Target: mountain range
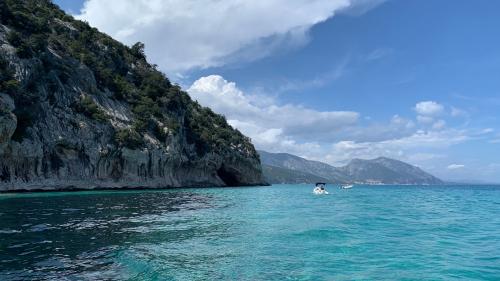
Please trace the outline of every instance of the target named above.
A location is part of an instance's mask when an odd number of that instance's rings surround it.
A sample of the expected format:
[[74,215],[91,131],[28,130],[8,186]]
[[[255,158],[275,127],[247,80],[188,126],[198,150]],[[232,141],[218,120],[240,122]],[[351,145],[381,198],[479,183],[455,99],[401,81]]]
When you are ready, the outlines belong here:
[[291,154],[283,153],[271,153],[264,151],[259,151],[260,156],[263,167],[264,177],[271,183],[311,183],[324,181],[330,183],[353,183],[376,184],[443,184],[443,181],[417,167],[398,160],[382,157],[370,160],[356,159],[351,160],[347,165],[340,167],[335,167],[328,164],[317,161],[312,161]]

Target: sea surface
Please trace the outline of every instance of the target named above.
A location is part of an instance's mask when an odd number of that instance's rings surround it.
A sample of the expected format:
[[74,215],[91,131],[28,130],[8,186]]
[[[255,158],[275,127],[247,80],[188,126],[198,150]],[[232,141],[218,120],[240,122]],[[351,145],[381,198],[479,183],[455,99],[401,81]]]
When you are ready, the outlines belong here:
[[152,191],[101,191],[0,194],[0,281],[17,280],[500,280],[500,187],[490,186],[356,186],[350,190],[342,190],[329,186],[330,195],[323,196],[313,195],[311,185],[276,185],[267,187],[156,190]]

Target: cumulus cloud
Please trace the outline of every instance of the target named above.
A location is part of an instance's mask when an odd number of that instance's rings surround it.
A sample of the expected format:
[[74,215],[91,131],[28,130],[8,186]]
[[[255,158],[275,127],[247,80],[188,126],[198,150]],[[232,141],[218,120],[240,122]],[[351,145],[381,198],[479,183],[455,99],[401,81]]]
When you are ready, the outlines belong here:
[[223,65],[232,61],[253,60],[268,55],[278,49],[300,46],[308,42],[308,31],[312,26],[328,19],[338,12],[356,8],[359,11],[383,2],[379,0],[279,0],[257,1],[236,0],[232,1],[210,0],[87,0],[77,18],[84,20],[122,42],[130,44],[140,41],[146,43],[146,54],[168,74],[185,71],[194,68],[204,68]]
[[360,113],[349,111],[319,111],[293,104],[281,104],[275,100],[268,97],[252,96],[239,89],[234,82],[230,82],[217,75],[211,75],[197,80],[189,87],[188,92],[192,98],[226,116],[230,124],[252,138],[257,148],[276,152],[287,152],[308,158],[327,162],[335,165],[342,164],[353,158],[372,158],[380,156],[387,156],[414,163],[435,158],[437,154],[432,154],[424,150],[439,150],[469,140],[468,132],[464,130],[458,130],[446,127],[444,121],[438,120],[427,130],[422,129],[410,119],[395,115],[384,124],[375,124],[361,125],[359,121]]
[[446,169],[450,170],[454,170],[461,169],[465,167],[465,165],[461,164],[452,164],[446,167],[448,168]]
[[341,130],[357,123],[360,114],[352,111],[317,111],[302,106],[290,104],[279,105],[273,100],[268,98],[263,100],[257,97],[244,94],[234,83],[226,81],[223,77],[216,75],[210,75],[196,80],[187,90],[191,97],[203,105],[211,107],[214,111],[224,114],[227,118],[230,124],[238,128],[253,138],[255,143],[268,146],[276,144],[293,144],[295,139],[304,140],[321,138],[322,134],[326,138],[333,136]]
[[444,106],[434,101],[423,101],[416,104],[414,109],[419,115],[428,117],[431,116],[435,116],[441,114],[444,110]]
[[[408,136],[380,141],[366,142],[362,142],[350,140],[342,141],[332,144],[331,148],[325,151],[328,155],[329,162],[337,164],[343,163],[353,158],[359,158],[368,159],[383,156],[391,157],[415,163],[424,160],[420,156],[424,154],[418,150],[433,149],[442,149],[468,140],[469,138],[465,131],[449,129],[441,131],[429,131],[419,130]],[[432,154],[427,153],[424,155],[428,156]]]

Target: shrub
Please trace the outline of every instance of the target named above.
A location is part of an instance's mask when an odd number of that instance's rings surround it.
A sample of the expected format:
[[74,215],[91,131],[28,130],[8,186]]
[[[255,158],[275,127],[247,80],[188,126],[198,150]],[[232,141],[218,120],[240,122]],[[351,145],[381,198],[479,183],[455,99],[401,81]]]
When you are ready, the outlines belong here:
[[138,132],[142,132],[142,133],[147,131],[148,129],[148,123],[149,123],[147,119],[139,118],[138,118],[133,122],[132,127],[133,129]]
[[165,131],[158,123],[154,123],[156,124],[153,124],[152,132],[153,134],[156,138],[157,139],[161,141],[165,141],[168,134]]
[[119,100],[125,99],[128,98],[132,98],[132,95],[134,91],[133,87],[126,79],[119,75],[115,75],[114,80],[113,78],[114,88],[114,97]]
[[115,131],[115,141],[121,146],[127,147],[131,149],[135,149],[141,147],[143,144],[143,140],[140,134],[135,131],[132,129],[121,129],[117,131]]
[[2,57],[0,57],[0,92],[3,92],[8,94],[13,95],[19,92],[19,83],[20,82],[15,79],[14,78],[14,73],[10,68],[8,62]]
[[18,32],[14,31],[10,31],[7,35],[7,40],[12,46],[17,47],[21,45],[23,41],[23,40]]
[[12,80],[8,80],[1,83],[0,87],[0,91],[4,92],[8,94],[13,95],[19,92],[19,83],[17,80],[11,79]]
[[27,43],[23,42],[21,45],[16,48],[16,54],[20,57],[18,58],[26,59],[30,58],[33,56],[33,52],[29,45]]
[[161,114],[161,110],[158,105],[156,101],[148,97],[141,97],[140,99],[134,107],[135,112],[140,115],[142,114],[146,114],[156,116],[160,116]]
[[40,34],[36,34],[36,35],[31,36],[29,40],[29,44],[31,48],[34,52],[41,52],[45,50],[47,46],[46,36]]
[[180,129],[180,125],[179,122],[172,118],[167,118],[166,123],[167,128],[174,133],[178,133]]
[[14,31],[10,31],[7,36],[7,39],[12,46],[16,48],[16,54],[21,58],[28,58],[32,57],[33,51],[30,46],[22,37],[18,32]]
[[99,108],[92,98],[88,96],[84,96],[76,106],[76,111],[82,113],[88,117],[100,122],[104,122],[108,120],[108,116]]
[[138,59],[145,59],[145,50],[144,52],[145,47],[144,43],[140,42],[136,42],[130,49],[130,50],[133,56]]

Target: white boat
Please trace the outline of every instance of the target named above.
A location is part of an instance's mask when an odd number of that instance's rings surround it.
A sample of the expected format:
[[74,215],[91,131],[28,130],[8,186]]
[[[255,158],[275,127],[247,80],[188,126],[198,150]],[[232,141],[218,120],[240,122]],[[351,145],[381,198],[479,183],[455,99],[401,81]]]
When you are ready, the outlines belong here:
[[317,195],[325,195],[329,194],[327,190],[325,189],[326,183],[316,183],[316,185],[314,189],[313,188],[313,193]]
[[343,185],[342,184],[341,189],[350,189],[354,186],[351,184],[349,185]]

